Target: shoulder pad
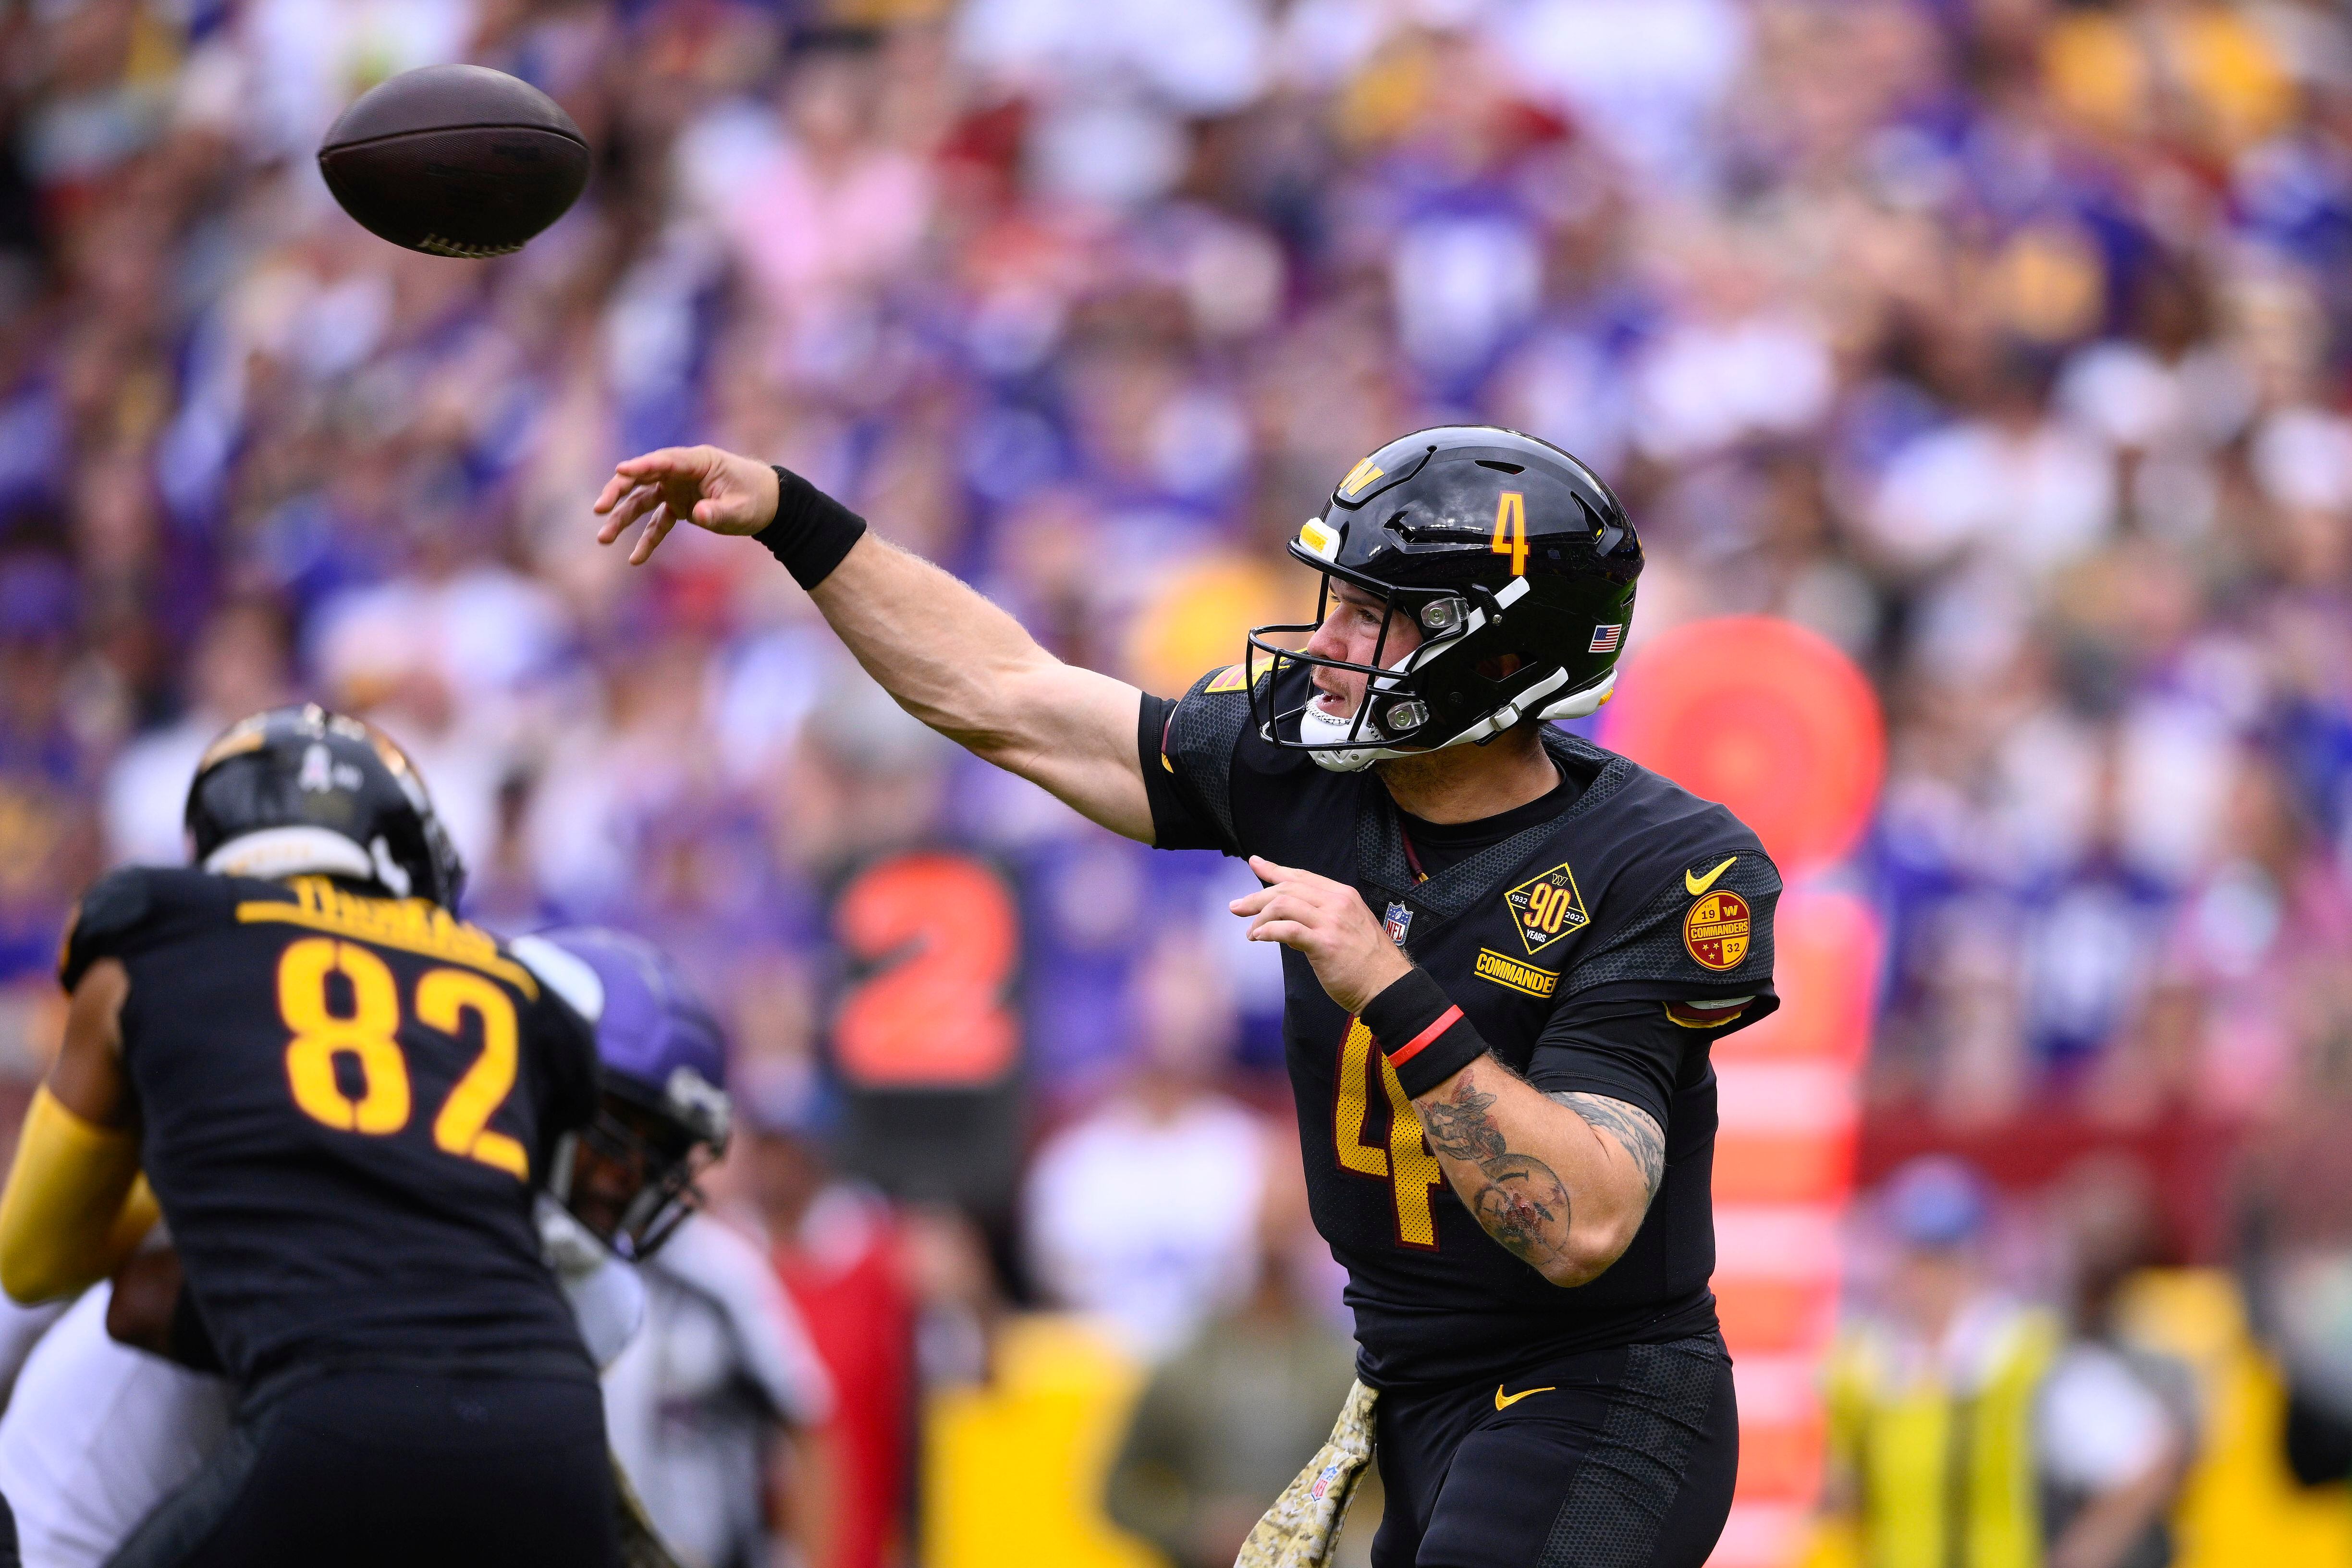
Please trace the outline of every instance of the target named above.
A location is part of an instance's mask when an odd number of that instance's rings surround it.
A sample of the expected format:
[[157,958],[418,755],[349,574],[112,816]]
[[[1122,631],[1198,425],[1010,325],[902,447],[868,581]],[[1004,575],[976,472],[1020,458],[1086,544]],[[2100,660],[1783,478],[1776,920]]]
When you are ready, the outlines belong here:
[[152,917],[157,904],[153,888],[157,868],[126,866],[104,874],[85,892],[67,927],[59,953],[58,974],[61,984],[70,993],[95,960],[119,952],[125,941]]

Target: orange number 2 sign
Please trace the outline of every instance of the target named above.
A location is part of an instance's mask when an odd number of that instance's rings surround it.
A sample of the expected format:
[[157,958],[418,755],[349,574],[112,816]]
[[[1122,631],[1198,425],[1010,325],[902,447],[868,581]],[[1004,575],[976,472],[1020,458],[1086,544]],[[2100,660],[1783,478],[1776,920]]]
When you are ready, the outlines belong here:
[[1003,1077],[1017,1061],[1021,1031],[1004,996],[1019,952],[1017,913],[1003,880],[984,864],[961,855],[919,851],[887,858],[861,872],[845,890],[835,910],[835,929],[854,959],[881,967],[852,991],[840,1010],[835,1033],[835,1058],[845,1076],[866,1088],[982,1088]]

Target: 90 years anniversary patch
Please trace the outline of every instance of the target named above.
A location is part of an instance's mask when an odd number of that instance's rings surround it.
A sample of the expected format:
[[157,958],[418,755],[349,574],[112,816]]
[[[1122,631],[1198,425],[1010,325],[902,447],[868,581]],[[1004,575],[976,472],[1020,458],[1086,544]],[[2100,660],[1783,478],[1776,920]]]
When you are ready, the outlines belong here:
[[1562,863],[1507,891],[1505,898],[1528,955],[1532,956],[1589,923],[1589,915],[1583,905],[1569,864]]
[[1720,971],[1737,968],[1749,949],[1752,914],[1745,900],[1736,893],[1722,889],[1707,892],[1693,903],[1685,916],[1683,931],[1685,947],[1695,961],[1707,969]]

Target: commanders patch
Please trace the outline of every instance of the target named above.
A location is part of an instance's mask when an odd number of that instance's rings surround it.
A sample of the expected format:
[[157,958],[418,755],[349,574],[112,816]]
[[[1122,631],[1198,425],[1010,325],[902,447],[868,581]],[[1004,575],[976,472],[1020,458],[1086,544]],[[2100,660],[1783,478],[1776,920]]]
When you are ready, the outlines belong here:
[[1559,977],[1557,972],[1542,970],[1482,947],[1475,961],[1475,972],[1478,976],[1540,999],[1549,999],[1556,988]]
[[1696,900],[1687,912],[1682,928],[1686,949],[1695,961],[1707,969],[1721,971],[1738,967],[1748,951],[1751,928],[1751,912],[1744,898],[1727,889],[1716,889]]
[[1528,953],[1531,956],[1588,924],[1590,917],[1583,906],[1570,865],[1563,863],[1508,890],[1505,896]]
[[1244,665],[1236,664],[1218,672],[1202,689],[1204,694],[1228,693],[1245,690],[1248,685]]

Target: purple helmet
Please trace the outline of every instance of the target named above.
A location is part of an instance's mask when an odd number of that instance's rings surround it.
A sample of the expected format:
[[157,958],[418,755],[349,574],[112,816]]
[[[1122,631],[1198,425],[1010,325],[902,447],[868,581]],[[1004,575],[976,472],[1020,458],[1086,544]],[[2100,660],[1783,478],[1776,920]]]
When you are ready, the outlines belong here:
[[595,1026],[604,1100],[594,1121],[560,1145],[550,1176],[550,1192],[593,1231],[628,1257],[648,1257],[696,1205],[695,1176],[729,1140],[730,1103],[725,1089],[725,1044],[719,1026],[672,962],[643,940],[607,928],[562,928],[519,939],[512,945],[516,953]]

